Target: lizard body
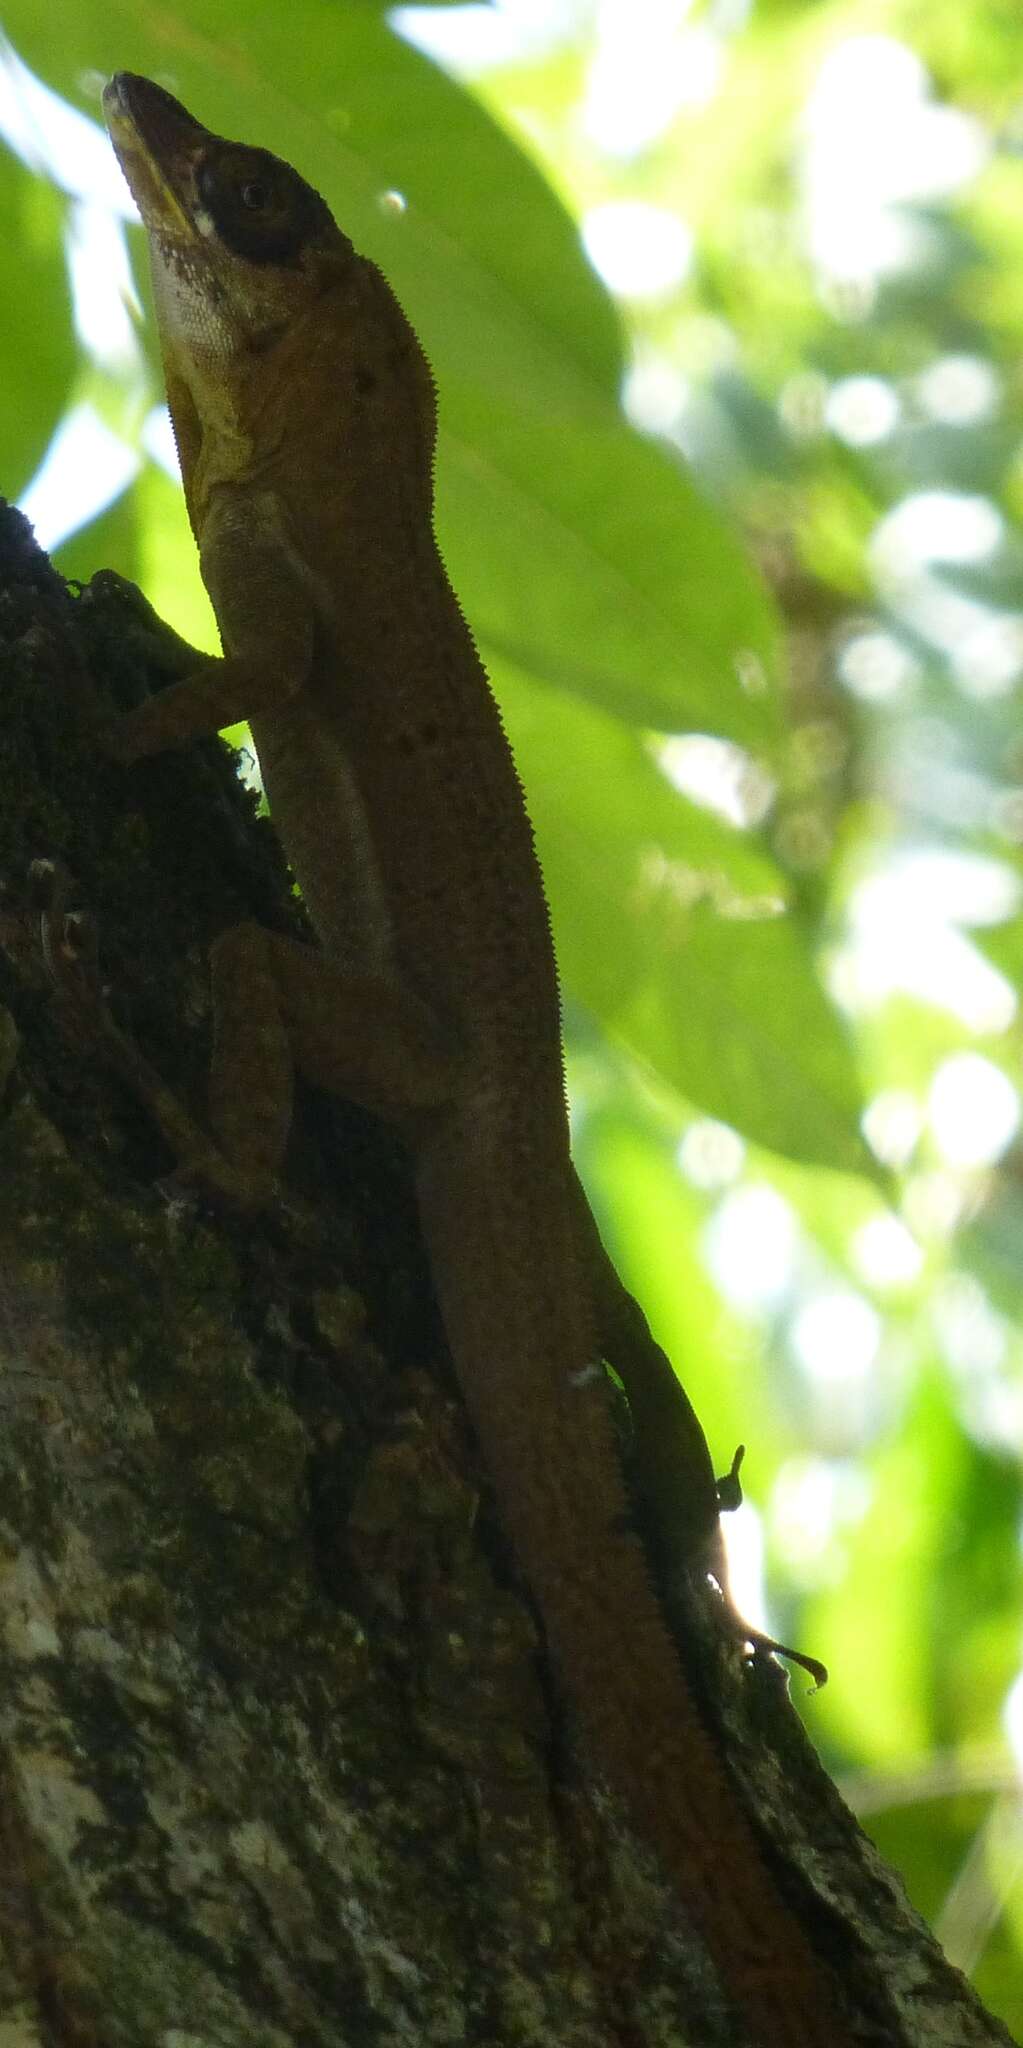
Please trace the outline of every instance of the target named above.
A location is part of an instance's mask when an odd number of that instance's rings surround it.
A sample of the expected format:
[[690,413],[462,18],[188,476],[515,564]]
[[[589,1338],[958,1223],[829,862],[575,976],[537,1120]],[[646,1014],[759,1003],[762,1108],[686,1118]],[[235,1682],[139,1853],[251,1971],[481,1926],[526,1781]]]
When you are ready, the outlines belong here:
[[[319,954],[249,925],[223,939],[213,959],[219,1042],[211,1087],[213,1127],[238,1182],[257,1197],[278,1167],[288,1124],[292,1068],[397,1120],[412,1140],[421,1220],[450,1348],[504,1517],[592,1759],[619,1796],[697,1924],[751,2040],[764,2048],[844,2048],[828,1973],[778,1891],[690,1693],[630,1523],[600,1358],[627,1344],[628,1299],[601,1249],[570,1168],[555,965],[543,888],[521,791],[488,682],[440,560],[432,529],[433,386],[418,340],[378,270],[356,255],[317,194],[277,158],[217,139],[156,85],[121,73],[104,95],[110,132],[147,226],[167,387],[191,519],[225,652],[129,715],[116,743],[127,760],[248,717],[276,824],[320,941]],[[714,1541],[718,1506],[704,1437],[648,1333],[671,1385],[691,1488],[681,1507],[694,1547]],[[256,1075],[269,1112],[255,1113]]]

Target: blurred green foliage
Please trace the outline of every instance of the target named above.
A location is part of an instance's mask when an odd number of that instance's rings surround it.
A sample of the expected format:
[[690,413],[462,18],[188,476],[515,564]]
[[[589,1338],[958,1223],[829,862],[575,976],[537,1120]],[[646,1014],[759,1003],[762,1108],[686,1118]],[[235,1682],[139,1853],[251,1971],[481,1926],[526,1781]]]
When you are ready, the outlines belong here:
[[[439,519],[447,560],[500,694],[537,825],[562,964],[577,1150],[612,1245],[683,1373],[723,1468],[741,1436],[766,1554],[772,1624],[831,1663],[830,1688],[807,1709],[815,1737],[955,1957],[1020,2033],[1019,1814],[1007,1730],[1020,1748],[1021,1156],[1002,1094],[1004,1137],[971,1144],[1000,1075],[1015,1086],[1023,944],[1023,757],[1018,730],[1023,648],[1023,88],[1023,12],[1001,0],[936,10],[916,0],[772,0],[752,9],[616,10],[585,5],[461,84],[398,34],[378,8],[296,0],[285,10],[248,10],[234,0],[173,0],[146,16],[122,0],[6,0],[4,29],[45,83],[97,119],[99,81],[115,67],[156,75],[213,127],[277,149],[320,185],[355,243],[382,264],[423,336],[440,385]],[[136,355],[74,340],[60,236],[80,203],[1,153],[0,487],[21,490],[69,406],[86,403],[133,446],[161,388],[148,324]],[[57,553],[68,574],[111,564],[137,577],[183,632],[210,636],[179,494],[145,454],[136,485]],[[672,283],[615,305],[583,255],[577,223],[625,200],[689,229],[693,255]],[[619,35],[620,90],[640,108],[627,144],[600,125]],[[716,752],[661,754],[660,737],[698,733],[727,743]]]

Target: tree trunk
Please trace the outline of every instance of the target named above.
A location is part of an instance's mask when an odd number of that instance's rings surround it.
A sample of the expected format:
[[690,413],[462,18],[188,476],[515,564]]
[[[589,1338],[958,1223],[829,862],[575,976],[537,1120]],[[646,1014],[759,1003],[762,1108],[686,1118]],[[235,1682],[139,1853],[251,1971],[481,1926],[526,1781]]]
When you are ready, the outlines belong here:
[[[131,702],[156,682],[132,604],[106,579],[70,594],[10,510],[0,519],[0,1343],[5,1430],[0,1438],[0,2044],[15,2048],[375,2048],[381,2041],[533,2048],[735,2048],[735,2026],[705,1953],[604,1789],[589,1783],[495,1516],[439,1335],[401,1151],[385,1132],[343,1107],[301,1096],[288,1180],[325,1220],[324,1250],[285,1217],[214,1216],[160,1188],[173,1163],[150,1117],[47,972],[26,873],[36,857],[59,857],[96,929],[103,978],[120,1022],[169,1086],[200,1115],[210,1039],[205,955],[212,936],[244,915],[293,931],[303,926],[271,833],[217,741],[123,771],[90,738],[99,705]],[[837,1975],[840,1996],[864,2045],[1006,2042],[941,1954],[822,1773],[770,1663],[743,1664],[706,1590],[696,1590],[685,1656],[785,1894]]]

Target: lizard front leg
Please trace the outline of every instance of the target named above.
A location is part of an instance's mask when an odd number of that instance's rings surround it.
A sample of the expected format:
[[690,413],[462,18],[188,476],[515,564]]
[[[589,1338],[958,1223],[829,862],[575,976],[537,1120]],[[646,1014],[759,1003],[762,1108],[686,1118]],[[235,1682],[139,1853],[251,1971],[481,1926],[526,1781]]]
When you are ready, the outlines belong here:
[[[308,586],[264,518],[247,520],[247,496],[239,493],[219,515],[211,512],[208,538],[199,555],[202,573],[215,608],[226,651],[222,657],[193,652],[195,665],[166,687],[112,723],[103,737],[110,752],[125,765],[240,722],[274,714],[308,684],[315,639],[315,615]],[[175,642],[175,668],[180,670],[187,655],[186,643]]]

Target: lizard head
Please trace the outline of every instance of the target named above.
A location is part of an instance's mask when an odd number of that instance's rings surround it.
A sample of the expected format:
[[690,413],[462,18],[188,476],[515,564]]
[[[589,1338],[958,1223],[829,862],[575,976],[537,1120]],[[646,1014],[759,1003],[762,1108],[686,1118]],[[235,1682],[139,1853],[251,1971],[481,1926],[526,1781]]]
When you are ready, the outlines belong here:
[[232,143],[210,132],[164,89],[137,74],[117,73],[105,88],[103,104],[112,142],[146,227],[162,335],[188,357],[223,366],[236,355],[265,352],[305,305],[314,302],[341,275],[352,272],[359,260],[319,194],[285,162],[263,149]]
[[431,497],[435,412],[431,375],[415,335],[378,269],[355,251],[318,193],[285,162],[264,150],[227,141],[205,128],[170,94],[144,77],[119,72],[106,87],[103,106],[114,147],[146,227],[168,398],[192,523],[201,538],[206,494],[218,483],[298,461],[307,478],[332,465],[325,501],[336,504],[339,472],[377,478],[366,502],[381,499],[380,477],[393,471],[399,483],[416,467],[426,503]]

